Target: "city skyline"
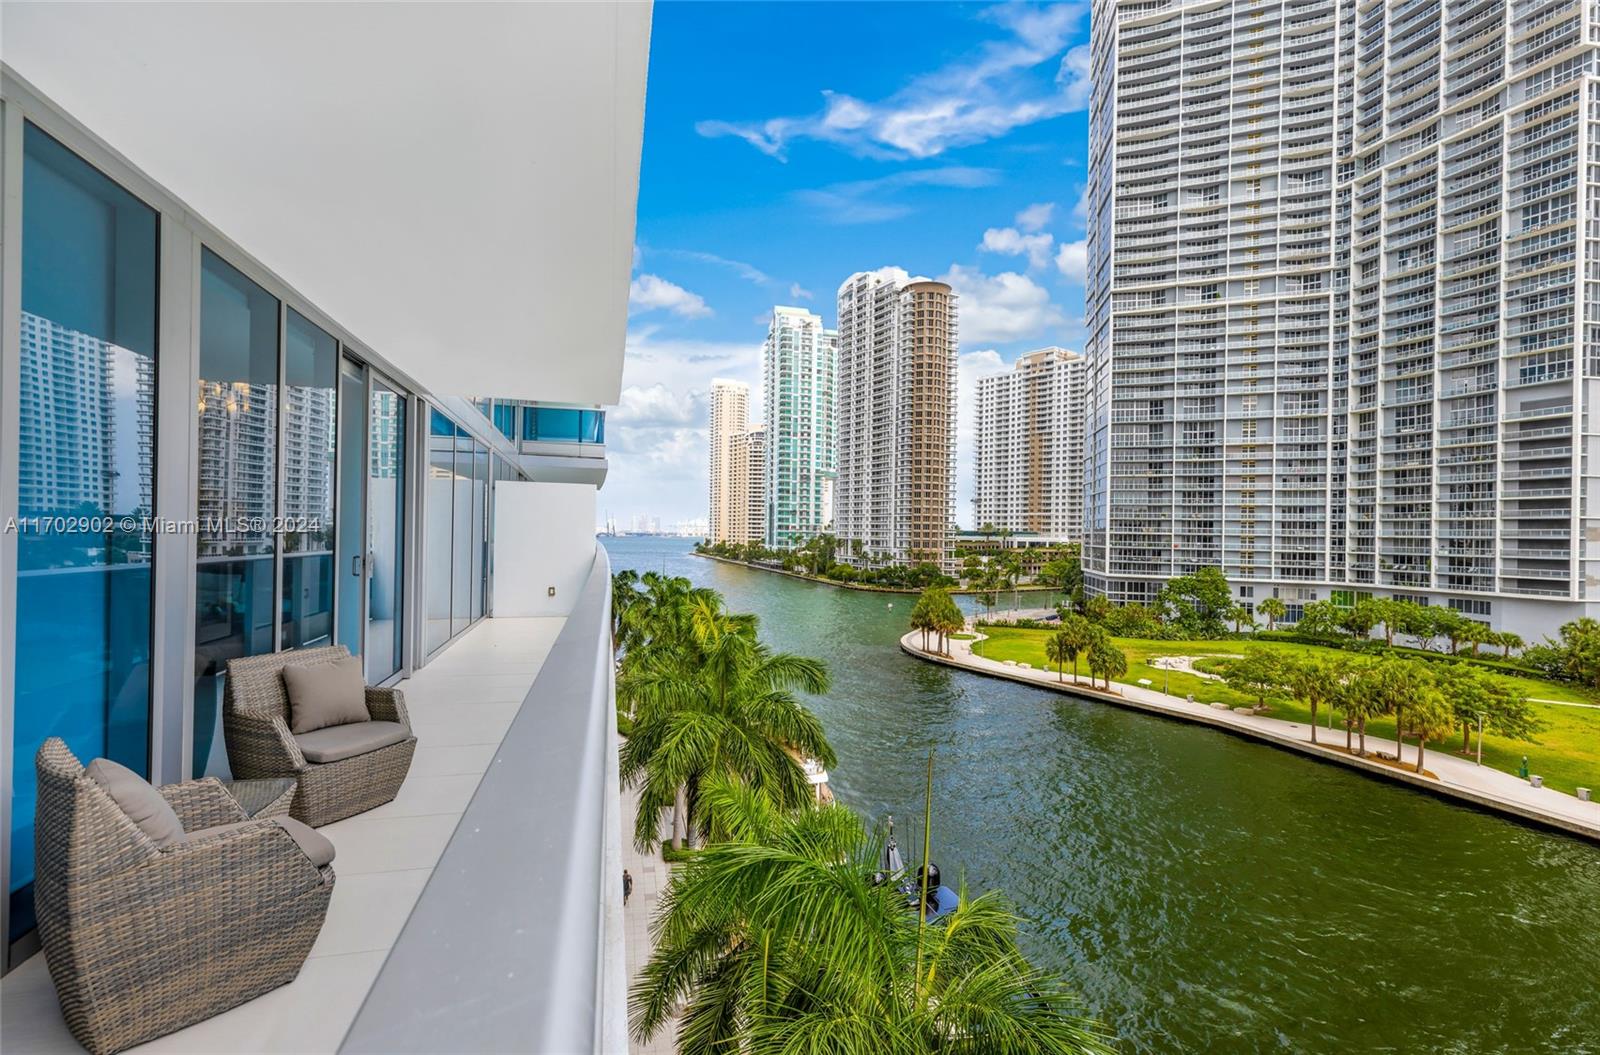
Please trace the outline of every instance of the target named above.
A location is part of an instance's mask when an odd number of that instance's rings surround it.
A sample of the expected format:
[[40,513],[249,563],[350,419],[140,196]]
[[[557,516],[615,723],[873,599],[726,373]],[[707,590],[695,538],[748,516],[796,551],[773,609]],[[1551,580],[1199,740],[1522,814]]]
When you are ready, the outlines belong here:
[[[771,422],[759,390],[764,341],[774,304],[807,308],[835,328],[833,292],[844,277],[864,266],[888,265],[949,282],[962,300],[962,349],[956,517],[962,523],[970,516],[973,401],[977,376],[1007,369],[1020,354],[1050,344],[1082,351],[1082,281],[1086,239],[1079,205],[1087,178],[1087,7],[1068,5],[1044,8],[931,5],[918,13],[923,48],[886,53],[877,42],[904,29],[892,6],[664,5],[654,18],[653,45],[685,60],[652,72],[629,337],[621,404],[608,413],[607,449],[614,468],[601,499],[621,521],[638,511],[674,520],[703,515],[710,381],[718,376],[752,385],[751,421]],[[860,129],[835,135],[811,111],[848,102],[865,116]],[[929,106],[950,116],[893,131]],[[741,45],[751,38],[766,41],[758,52]]]

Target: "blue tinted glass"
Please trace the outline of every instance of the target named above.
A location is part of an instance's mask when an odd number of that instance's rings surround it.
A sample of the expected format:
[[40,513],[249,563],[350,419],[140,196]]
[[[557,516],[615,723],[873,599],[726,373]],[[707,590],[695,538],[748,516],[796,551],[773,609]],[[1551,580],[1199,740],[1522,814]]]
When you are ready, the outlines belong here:
[[274,572],[278,391],[278,300],[207,249],[202,253],[198,444],[199,476],[193,774],[226,773],[225,751],[219,734],[222,685],[227,659],[273,651],[276,612]]
[[582,443],[604,443],[604,424],[605,416],[603,411],[582,411]]
[[496,428],[509,439],[516,439],[516,434],[515,420],[517,407],[512,404],[496,404],[493,408],[492,420]]
[[455,435],[457,430],[453,421],[437,409],[430,409],[430,434],[434,436],[450,437]]
[[424,498],[424,590],[425,602],[424,635],[425,651],[431,653],[451,638],[451,607],[454,460],[454,439],[436,434],[429,439],[429,459]]
[[151,512],[155,451],[157,217],[153,211],[30,124],[24,133],[19,405],[20,412],[13,783],[10,843],[11,937],[33,926],[35,754],[45,738],[59,735],[84,762],[103,755],[148,774],[151,537],[143,517]]
[[578,442],[580,438],[580,411],[573,409],[539,407],[535,409],[537,438],[541,440],[564,442]]
[[335,396],[339,360],[337,340],[290,309],[285,330],[285,408],[282,439],[283,481],[282,518],[284,561],[281,648],[324,646],[332,641],[333,587]]
[[521,439],[528,441],[538,440],[538,420],[535,408],[524,406],[522,410]]

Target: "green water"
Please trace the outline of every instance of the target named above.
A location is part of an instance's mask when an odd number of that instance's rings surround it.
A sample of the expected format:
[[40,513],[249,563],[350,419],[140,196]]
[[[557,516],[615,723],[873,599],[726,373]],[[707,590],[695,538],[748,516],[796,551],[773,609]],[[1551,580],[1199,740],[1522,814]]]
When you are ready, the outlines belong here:
[[1024,943],[1034,960],[1064,973],[1127,1052],[1600,1052],[1600,850],[1217,732],[925,664],[900,654],[896,645],[912,600],[836,589],[693,557],[681,540],[606,539],[614,568],[666,571],[721,590],[734,610],[755,612],[773,646],[828,659],[836,688],[813,703],[840,757],[831,779],[838,797],[874,819],[894,813],[904,834],[919,829],[926,751],[937,749],[933,858],[949,874],[964,873],[973,890],[1003,889],[1026,916]]

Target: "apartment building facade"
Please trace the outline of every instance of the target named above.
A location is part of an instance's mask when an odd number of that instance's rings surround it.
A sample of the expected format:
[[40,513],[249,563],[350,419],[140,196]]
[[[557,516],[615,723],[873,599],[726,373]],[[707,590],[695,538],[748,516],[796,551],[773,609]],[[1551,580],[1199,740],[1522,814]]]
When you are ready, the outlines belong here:
[[1080,541],[1083,517],[1086,375],[1083,355],[1052,346],[1021,355],[1009,371],[978,378],[976,388],[974,487],[974,525],[995,527],[1059,541]]
[[742,481],[743,500],[737,513],[735,523],[735,534],[744,542],[764,542],[767,536],[767,512],[770,499],[767,472],[769,453],[769,428],[758,423],[738,437],[735,443],[735,476]]
[[741,437],[748,431],[750,392],[746,383],[714,378],[710,392],[708,435],[708,475],[709,479],[708,536],[711,542],[745,542],[744,529],[748,499],[747,472],[741,471],[743,465]]
[[834,496],[834,530],[846,559],[947,562],[954,511],[954,475],[958,325],[956,296],[948,284],[910,276],[896,267],[851,275],[838,289],[838,472]]
[[832,490],[837,471],[837,331],[826,328],[820,315],[799,307],[775,306],[770,323],[763,356],[763,391],[767,433],[765,464],[765,545],[786,550],[826,530],[831,523]]
[[1579,3],[1465,2],[1443,9],[1427,0],[1363,4],[1099,2],[1093,8],[1088,320],[1091,400],[1085,565],[1088,588],[1117,599],[1148,600],[1169,575],[1220,565],[1248,603],[1275,592],[1295,608],[1309,599],[1399,596],[1452,607],[1491,624],[1537,635],[1595,609],[1600,531],[1587,497],[1595,485],[1582,430],[1600,367],[1600,286],[1594,281],[1596,184],[1585,154],[1600,128],[1596,14]]

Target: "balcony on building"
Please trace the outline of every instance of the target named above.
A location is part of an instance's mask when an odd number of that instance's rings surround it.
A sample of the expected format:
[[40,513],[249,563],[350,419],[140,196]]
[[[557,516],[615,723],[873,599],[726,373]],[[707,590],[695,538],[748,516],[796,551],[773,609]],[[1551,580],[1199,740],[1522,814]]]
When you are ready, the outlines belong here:
[[132,1051],[626,1051],[626,1000],[609,562],[595,541],[597,490],[605,480],[604,408],[619,400],[642,136],[649,4],[8,4],[0,66],[0,519],[70,513],[133,525],[44,545],[26,533],[0,535],[0,880],[0,1051],[76,1052],[36,928],[35,869],[35,753],[56,736],[83,762],[110,757],[157,786],[234,774],[222,716],[230,659],[336,646],[359,657],[366,684],[400,689],[418,746],[393,800],[320,828],[336,849],[328,914],[294,980]]

